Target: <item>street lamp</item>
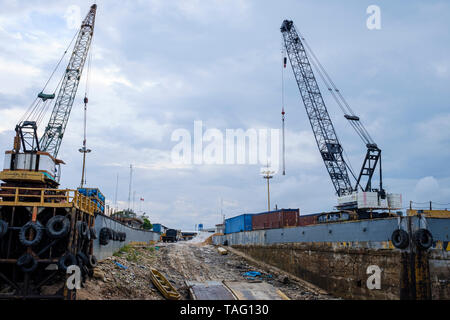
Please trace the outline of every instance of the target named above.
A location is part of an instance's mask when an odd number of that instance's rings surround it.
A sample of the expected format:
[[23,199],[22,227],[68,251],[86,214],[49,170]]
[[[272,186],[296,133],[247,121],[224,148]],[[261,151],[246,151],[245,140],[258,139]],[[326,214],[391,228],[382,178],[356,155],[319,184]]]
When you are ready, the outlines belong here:
[[270,194],[269,181],[272,177],[273,179],[273,174],[276,172],[271,170],[270,169],[268,164],[267,167],[261,169],[261,173],[263,177],[263,178],[267,180],[267,191],[268,207],[268,211],[270,211]]

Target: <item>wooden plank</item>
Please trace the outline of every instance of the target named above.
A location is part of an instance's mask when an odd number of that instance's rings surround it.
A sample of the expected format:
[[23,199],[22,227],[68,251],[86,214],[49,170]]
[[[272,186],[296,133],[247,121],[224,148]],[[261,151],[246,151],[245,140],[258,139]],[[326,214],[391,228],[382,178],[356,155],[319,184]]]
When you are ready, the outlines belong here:
[[254,282],[227,281],[226,281],[224,281],[224,285],[231,290],[236,297],[240,300],[290,300],[286,295],[269,283],[263,282],[256,283]]
[[222,282],[216,281],[207,281],[203,282],[191,281],[185,281],[186,284],[192,296],[193,300],[236,300],[236,297],[232,294],[230,290],[225,287]]

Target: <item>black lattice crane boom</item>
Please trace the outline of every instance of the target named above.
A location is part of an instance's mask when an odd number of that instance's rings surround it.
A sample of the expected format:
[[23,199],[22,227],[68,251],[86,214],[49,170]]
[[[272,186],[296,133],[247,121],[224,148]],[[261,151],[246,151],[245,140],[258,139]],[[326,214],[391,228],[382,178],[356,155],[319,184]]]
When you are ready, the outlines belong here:
[[[377,191],[384,199],[385,193],[382,187],[381,164],[381,151],[374,142],[362,124],[359,118],[353,112],[311,50],[313,61],[308,56],[307,51],[292,21],[284,20],[280,29],[282,34],[285,48],[311,125],[317,145],[338,196],[350,195],[359,189],[365,192]],[[330,91],[345,114],[346,118],[367,146],[367,153],[358,177],[355,176],[343,157],[343,149],[336,133],[322,96],[313,71],[312,64],[317,67],[319,73],[326,83]],[[380,170],[380,189],[372,189],[372,179],[378,162]],[[350,183],[349,170],[356,181],[355,187]]]

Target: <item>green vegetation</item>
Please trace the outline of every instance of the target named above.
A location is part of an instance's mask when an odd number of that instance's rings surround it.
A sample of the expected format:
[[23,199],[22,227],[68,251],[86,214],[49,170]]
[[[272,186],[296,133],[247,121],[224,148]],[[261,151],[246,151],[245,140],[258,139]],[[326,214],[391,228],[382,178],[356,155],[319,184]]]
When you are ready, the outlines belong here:
[[136,217],[136,213],[131,210],[122,210],[124,211],[119,211],[112,214],[112,217],[119,218],[134,218]]
[[119,257],[123,255],[124,254],[126,254],[125,259],[130,262],[137,262],[139,259],[140,254],[136,249],[129,245],[125,245],[112,255],[118,257]]
[[143,229],[146,230],[150,230],[154,227],[153,226],[150,221],[149,219],[145,218],[143,219],[144,223],[142,226]]

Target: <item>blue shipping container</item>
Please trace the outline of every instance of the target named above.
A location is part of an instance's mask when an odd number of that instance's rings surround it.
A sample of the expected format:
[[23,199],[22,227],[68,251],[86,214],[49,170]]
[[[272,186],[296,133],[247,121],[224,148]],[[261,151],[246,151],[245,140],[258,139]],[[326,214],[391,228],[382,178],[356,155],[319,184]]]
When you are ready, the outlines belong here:
[[155,232],[159,232],[160,234],[161,230],[161,224],[153,224],[153,231]]
[[245,231],[251,231],[252,229],[252,215],[250,214],[244,214],[231,218],[225,220],[225,234],[226,234]]

